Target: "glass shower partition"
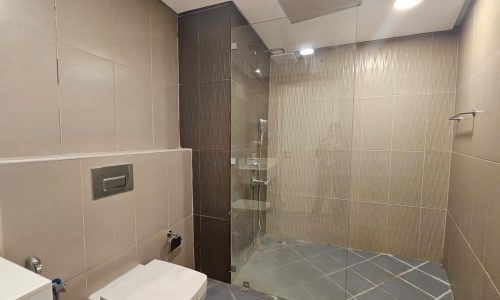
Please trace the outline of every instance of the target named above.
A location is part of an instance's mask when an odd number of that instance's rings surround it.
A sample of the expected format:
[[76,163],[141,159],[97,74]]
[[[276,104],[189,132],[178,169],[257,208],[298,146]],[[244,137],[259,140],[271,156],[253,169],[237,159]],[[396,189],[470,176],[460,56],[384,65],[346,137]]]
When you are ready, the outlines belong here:
[[[232,31],[231,56],[232,60],[231,139],[232,150],[231,169],[231,235],[232,283],[288,299],[350,299],[347,267],[350,263],[349,254],[349,217],[351,209],[351,173],[353,141],[353,121],[356,49],[356,7],[313,19],[295,23],[285,18],[234,27]],[[314,47],[314,54],[301,55],[300,51],[307,47]]]

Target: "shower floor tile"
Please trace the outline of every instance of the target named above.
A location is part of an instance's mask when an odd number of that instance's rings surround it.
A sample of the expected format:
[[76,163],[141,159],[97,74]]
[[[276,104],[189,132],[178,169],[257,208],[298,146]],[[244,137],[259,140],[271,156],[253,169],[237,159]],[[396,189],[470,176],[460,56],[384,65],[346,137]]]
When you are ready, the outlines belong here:
[[[302,241],[280,239],[266,235],[263,239],[263,243],[259,245],[245,265],[241,266],[233,276],[233,284],[228,289],[234,299],[287,299],[291,300],[328,299],[332,300],[341,299],[359,300],[370,299],[394,299],[398,300],[411,299],[453,299],[445,271],[441,265],[430,262],[401,258],[391,255],[333,246],[316,244]],[[260,298],[251,298],[254,294],[242,294],[247,298],[239,298],[234,295],[241,290],[244,281],[249,282],[251,289],[264,294],[257,294]],[[216,299],[207,296],[207,300],[212,300]],[[219,289],[216,294],[223,294]]]

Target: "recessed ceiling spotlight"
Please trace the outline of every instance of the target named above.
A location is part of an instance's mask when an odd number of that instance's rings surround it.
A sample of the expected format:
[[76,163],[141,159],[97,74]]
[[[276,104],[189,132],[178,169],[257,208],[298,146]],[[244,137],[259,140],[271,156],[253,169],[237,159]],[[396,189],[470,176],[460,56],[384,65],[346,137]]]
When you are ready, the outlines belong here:
[[416,6],[422,2],[422,0],[396,0],[394,4],[394,8],[397,10],[406,10],[412,8]]
[[301,50],[300,51],[300,55],[305,56],[311,55],[314,54],[314,49],[312,48],[305,48]]

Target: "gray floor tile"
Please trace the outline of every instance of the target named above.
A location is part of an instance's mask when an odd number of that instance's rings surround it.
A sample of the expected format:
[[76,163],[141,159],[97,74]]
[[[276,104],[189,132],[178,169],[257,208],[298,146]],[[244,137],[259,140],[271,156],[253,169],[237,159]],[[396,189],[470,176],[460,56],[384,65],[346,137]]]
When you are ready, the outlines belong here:
[[319,269],[325,274],[330,274],[345,268],[345,265],[341,263],[329,255],[324,253],[322,253],[318,255],[309,259],[310,262]]
[[286,247],[286,243],[282,240],[271,237],[266,236],[262,238],[261,243],[258,249],[261,250],[266,251],[270,251]]
[[402,278],[421,289],[432,295],[436,297],[443,294],[449,290],[449,286],[436,279],[429,276],[424,273],[417,270],[415,270],[400,276]]
[[360,256],[365,257],[363,258],[369,259],[374,257],[380,255],[380,254],[372,252],[365,251],[356,249],[349,249]]
[[449,292],[440,298],[439,300],[454,300],[453,296],[451,291]]
[[385,282],[380,288],[390,295],[400,300],[430,300],[434,298],[424,293],[412,286],[406,283],[398,278]]
[[373,263],[381,267],[395,275],[398,275],[411,269],[412,267],[388,255],[381,255],[369,260]]
[[268,253],[277,261],[282,265],[297,261],[302,259],[302,257],[293,250],[290,248],[286,247],[281,249],[275,250]]
[[315,280],[304,285],[304,287],[311,296],[316,300],[344,300],[350,296],[341,288],[335,284],[332,280],[327,277],[324,277],[319,279]]
[[358,300],[391,300],[395,299],[380,289],[378,288],[376,288],[364,294],[360,295],[355,298]]
[[284,272],[299,284],[324,276],[324,274],[314,266],[307,260],[300,260],[302,261],[295,262],[282,267],[283,271]]
[[304,243],[305,244],[301,244],[293,246],[292,248],[305,258],[309,258],[317,255],[321,253],[322,252],[321,249],[316,246],[312,244]]
[[265,299],[265,297],[269,296],[269,295],[259,292],[252,290],[243,290],[242,287],[233,285],[229,285],[229,288],[235,300],[248,300]]
[[404,262],[413,266],[418,266],[424,263],[426,262],[424,261],[414,259],[404,258],[396,256],[395,257],[395,258]]
[[373,283],[378,284],[391,278],[394,277],[393,275],[379,267],[369,261],[367,261],[360,264],[351,267],[351,270],[352,269]]
[[263,251],[255,251],[245,265],[246,266],[250,266],[257,269],[262,270],[268,270],[280,266],[280,263],[275,259],[267,252]]
[[447,281],[447,278],[446,273],[442,265],[435,263],[428,262],[418,268],[426,273],[445,281]]
[[281,291],[278,291],[274,294],[277,296],[282,297],[287,300],[315,300],[315,299],[312,295],[308,293],[304,287],[301,286],[297,286],[290,289]]
[[208,284],[207,288],[206,297],[207,300],[234,300],[232,295],[227,285],[222,283],[211,283],[213,284]]
[[344,270],[346,271],[341,271],[336,273],[329,276],[329,278],[333,280],[341,287],[347,291],[350,295],[356,295],[375,286],[369,282],[361,276],[349,269]]
[[[283,267],[282,267],[268,271],[263,272],[260,276],[265,285],[270,288],[262,291],[272,294],[276,290],[286,290],[294,287],[297,285],[297,281],[291,276],[284,271]],[[251,286],[252,288],[252,283],[250,282]]]
[[331,252],[330,255],[343,264],[349,266],[359,263],[365,260],[367,260],[366,259],[358,255],[352,251],[349,251],[345,248],[340,248]]

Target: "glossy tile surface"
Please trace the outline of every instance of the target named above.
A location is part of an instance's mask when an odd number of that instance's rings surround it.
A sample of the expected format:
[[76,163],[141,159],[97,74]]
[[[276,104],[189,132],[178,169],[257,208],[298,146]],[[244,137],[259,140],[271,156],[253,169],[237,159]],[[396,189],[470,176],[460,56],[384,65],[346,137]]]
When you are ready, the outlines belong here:
[[[441,265],[424,261],[410,261],[396,256],[326,245],[315,244],[308,242],[278,238],[266,235],[252,253],[247,263],[233,275],[231,290],[241,288],[242,282],[248,282],[251,288],[261,292],[267,293],[279,299],[359,299],[440,299],[451,294],[445,271]],[[221,288],[209,285],[208,299],[227,299],[232,299],[231,294]],[[235,294],[233,299],[240,299]]]

